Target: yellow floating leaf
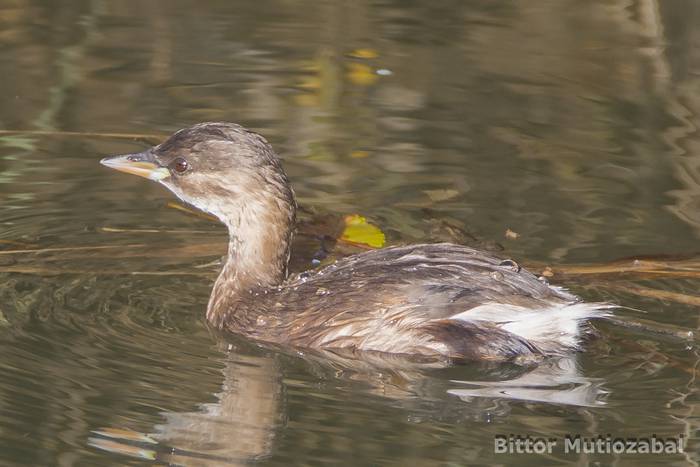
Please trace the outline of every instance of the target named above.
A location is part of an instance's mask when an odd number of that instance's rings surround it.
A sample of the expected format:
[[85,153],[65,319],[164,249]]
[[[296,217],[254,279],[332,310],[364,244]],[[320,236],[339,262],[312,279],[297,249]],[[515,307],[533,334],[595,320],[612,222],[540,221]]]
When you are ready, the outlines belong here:
[[505,232],[505,235],[504,233],[505,238],[511,240],[515,240],[519,238],[520,234],[508,228]]
[[369,66],[363,63],[348,63],[347,77],[353,84],[365,86],[372,85],[377,81],[378,77],[374,72],[374,70]]
[[360,150],[354,150],[350,153],[350,157],[359,159],[361,158],[365,158],[369,156],[369,152],[368,151]]
[[436,190],[424,190],[423,192],[434,202],[446,201],[451,199],[459,195],[459,191],[452,189],[438,189]]
[[348,53],[348,57],[363,59],[373,59],[378,57],[379,53],[375,49],[367,48],[358,48]]
[[298,106],[303,107],[315,107],[319,106],[320,102],[319,97],[315,94],[302,93],[304,94],[298,94],[293,96],[293,100]]
[[340,239],[350,243],[369,246],[375,248],[382,248],[385,244],[385,235],[379,228],[367,222],[366,217],[355,214],[344,217],[345,227]]

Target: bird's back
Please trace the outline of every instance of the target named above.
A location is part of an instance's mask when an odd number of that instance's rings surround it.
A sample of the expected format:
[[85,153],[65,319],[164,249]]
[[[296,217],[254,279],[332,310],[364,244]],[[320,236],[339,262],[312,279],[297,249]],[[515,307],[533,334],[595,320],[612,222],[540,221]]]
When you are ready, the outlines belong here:
[[507,360],[520,357],[533,357],[577,349],[581,321],[604,315],[605,305],[580,303],[575,296],[546,284],[511,260],[505,260],[472,248],[450,244],[432,244],[386,248],[348,257],[313,273],[298,275],[277,288],[251,293],[224,324],[231,330],[265,340],[307,347],[340,348],[410,354],[439,355],[454,358]]

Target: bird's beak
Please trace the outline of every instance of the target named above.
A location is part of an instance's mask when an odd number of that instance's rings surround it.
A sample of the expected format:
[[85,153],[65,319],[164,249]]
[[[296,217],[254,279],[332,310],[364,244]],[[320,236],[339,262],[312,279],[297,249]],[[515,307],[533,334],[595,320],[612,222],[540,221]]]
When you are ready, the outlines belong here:
[[160,181],[166,178],[170,177],[170,171],[166,168],[161,166],[155,158],[151,150],[140,153],[114,156],[104,158],[99,162],[103,165],[116,170],[131,174],[140,176],[155,181]]

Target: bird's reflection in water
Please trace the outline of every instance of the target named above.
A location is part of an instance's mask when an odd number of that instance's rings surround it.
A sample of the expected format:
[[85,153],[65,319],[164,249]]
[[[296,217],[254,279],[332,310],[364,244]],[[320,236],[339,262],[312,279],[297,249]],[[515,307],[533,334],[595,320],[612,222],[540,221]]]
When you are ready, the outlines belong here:
[[608,392],[603,387],[603,380],[585,377],[581,375],[574,358],[563,358],[546,361],[526,372],[510,379],[489,381],[475,381],[453,380],[453,383],[466,386],[461,388],[449,389],[448,393],[457,396],[465,402],[471,402],[475,398],[506,399],[585,407],[593,407],[605,405],[604,399]]
[[[464,419],[481,419],[488,410],[488,417],[508,414],[494,409],[504,400],[516,400],[582,407],[601,406],[608,393],[602,387],[602,381],[582,376],[574,359],[549,360],[530,367],[511,365],[468,365],[446,368],[445,362],[402,358],[395,355],[318,351],[291,353],[287,349],[261,356],[258,351],[255,356],[239,350],[230,350],[224,371],[224,381],[216,402],[202,405],[197,412],[165,412],[165,422],[155,426],[154,432],[148,435],[121,429],[108,428],[94,431],[88,443],[96,448],[134,457],[177,465],[198,466],[243,465],[268,456],[273,452],[276,433],[283,428],[286,417],[283,376],[284,360],[301,358],[306,371],[320,380],[346,381],[353,389],[387,398],[405,408],[412,420],[422,420],[445,413]],[[451,378],[455,375],[475,375],[474,379]]]
[[175,465],[198,466],[243,465],[271,454],[276,429],[282,424],[285,412],[282,406],[282,383],[275,359],[271,357],[231,352],[223,370],[224,378],[221,390],[216,396],[218,401],[201,405],[200,410],[193,412],[163,412],[164,423],[155,426],[153,433],[147,435],[121,429],[107,428],[95,431],[88,442],[91,446],[112,452]]

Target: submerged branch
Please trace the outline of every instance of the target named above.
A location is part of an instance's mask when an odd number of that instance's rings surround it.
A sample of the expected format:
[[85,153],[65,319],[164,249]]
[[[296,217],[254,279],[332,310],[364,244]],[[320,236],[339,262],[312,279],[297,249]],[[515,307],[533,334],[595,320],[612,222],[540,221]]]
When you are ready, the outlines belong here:
[[97,230],[104,233],[152,233],[161,234],[165,233],[170,234],[203,234],[212,233],[211,231],[199,230],[173,229],[131,229],[111,227],[101,227]]
[[25,274],[45,276],[50,276],[67,274],[74,275],[123,275],[146,276],[215,276],[216,272],[209,272],[201,270],[183,271],[135,271],[113,270],[106,270],[102,269],[98,270],[72,269],[51,268],[16,266],[0,266],[0,273],[8,273]]
[[25,254],[36,254],[60,252],[83,251],[99,250],[120,249],[138,247],[145,247],[145,244],[129,244],[125,245],[107,245],[89,246],[67,247],[55,247],[31,249],[18,249],[0,250],[0,255]]
[[659,335],[665,337],[669,337],[685,341],[693,340],[696,334],[691,330],[668,324],[643,319],[636,317],[632,320],[616,316],[613,316],[606,319],[617,326],[623,327],[635,331]]
[[685,305],[696,306],[700,306],[700,296],[692,295],[688,294],[633,285],[607,284],[601,284],[602,287],[615,291],[632,294],[639,296],[651,298],[663,301],[671,301]]
[[700,260],[697,256],[693,257],[663,260],[643,259],[644,258],[619,260],[607,263],[580,265],[562,265],[550,266],[539,263],[529,263],[527,267],[533,271],[541,271],[538,273],[547,278],[553,278],[564,281],[587,276],[599,276],[608,279],[612,276],[627,278],[634,276],[649,278],[660,277],[687,277],[691,278],[700,277]]
[[14,135],[37,136],[69,137],[92,138],[124,139],[150,141],[151,140],[162,140],[164,135],[130,133],[112,133],[90,132],[53,131],[51,130],[12,130],[2,129],[0,131],[0,135]]

